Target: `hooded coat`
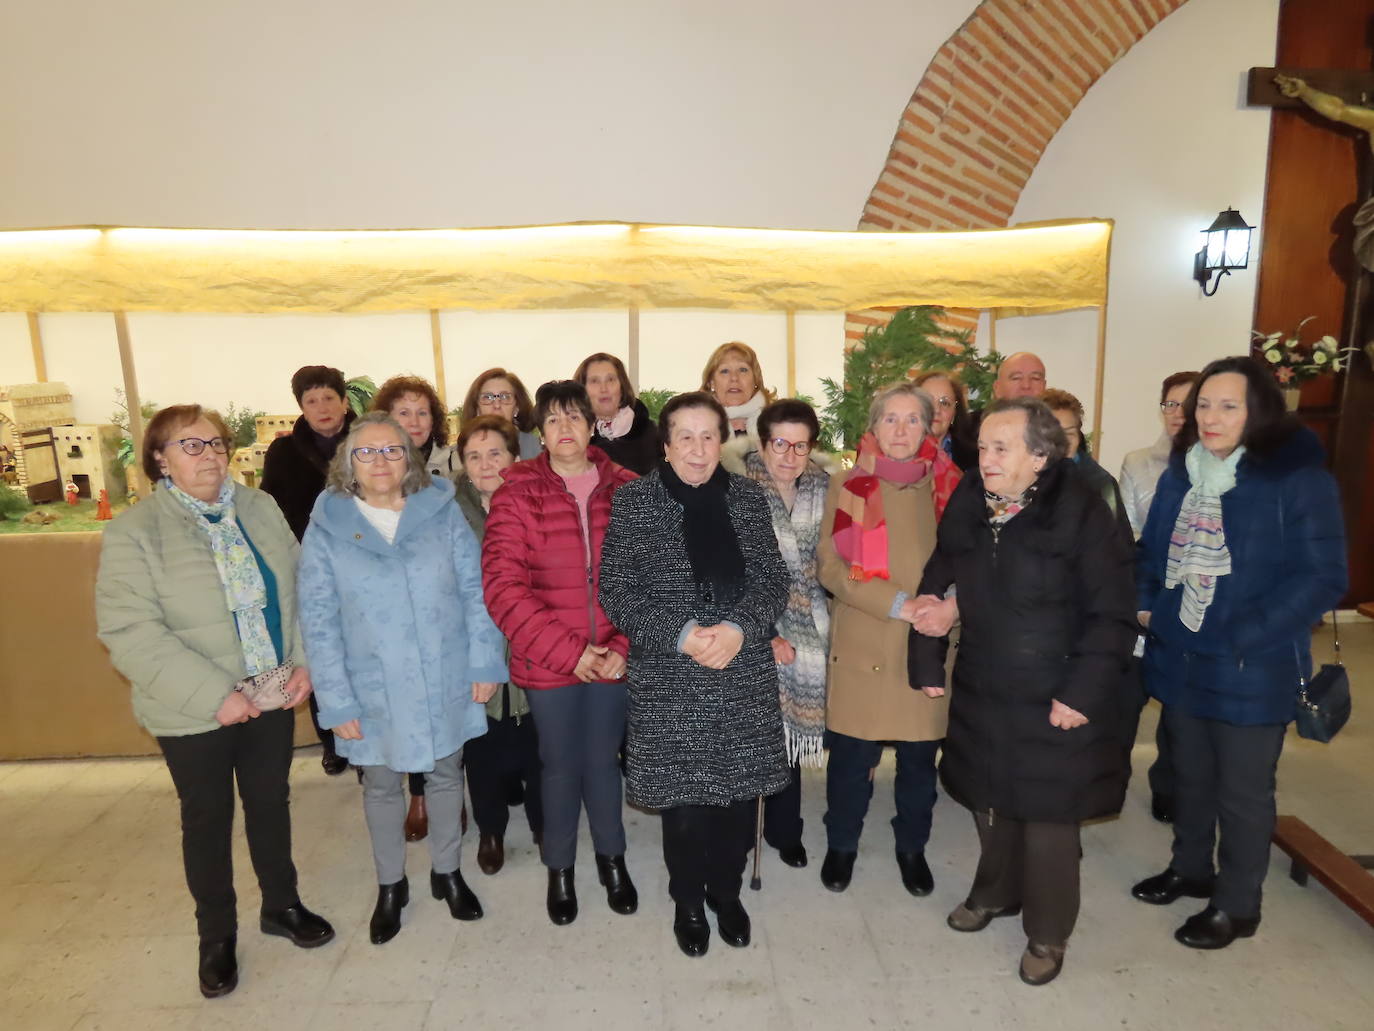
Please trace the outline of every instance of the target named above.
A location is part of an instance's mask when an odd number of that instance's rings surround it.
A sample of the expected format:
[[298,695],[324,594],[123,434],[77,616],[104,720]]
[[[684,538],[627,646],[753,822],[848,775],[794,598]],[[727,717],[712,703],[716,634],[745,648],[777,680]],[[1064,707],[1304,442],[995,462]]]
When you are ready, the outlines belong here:
[[400,772],[430,772],[436,760],[451,754],[488,728],[484,707],[472,699],[472,683],[506,681],[505,641],[488,615],[482,597],[478,544],[454,500],[451,483],[434,480],[407,498],[393,543],[389,545],[358,509],[353,496],[327,491],[317,501],[302,548],[298,580],[300,625],[319,707],[319,724],[327,729],[358,718],[363,736],[360,741],[337,739],[338,752],[356,766],[381,765]]
[[[329,461],[317,446],[315,435],[302,414],[296,421],[290,434],[276,439],[270,444],[265,455],[261,485],[262,491],[275,499],[298,541],[303,540],[315,502],[325,487]],[[346,413],[338,440],[342,444],[355,417],[351,410]]]
[[1151,613],[1143,667],[1147,690],[1167,705],[1180,705],[1193,716],[1242,725],[1286,723],[1295,717],[1298,674],[1311,671],[1311,629],[1347,590],[1345,538],[1338,487],[1325,467],[1322,447],[1311,430],[1297,426],[1266,456],[1247,451],[1237,466],[1235,486],[1221,496],[1223,529],[1231,559],[1232,573],[1217,578],[1215,594],[1197,633],[1190,631],[1178,620],[1183,587],[1164,588],[1169,539],[1189,485],[1184,452],[1175,452],[1160,478],[1139,543],[1137,569],[1138,607]]
[[[949,721],[939,773],[949,795],[969,809],[1027,821],[1071,823],[1119,812],[1129,771],[1123,734],[1140,701],[1126,674],[1136,636],[1131,550],[1102,496],[1062,459],[1042,472],[1034,501],[995,532],[988,518],[981,473],[974,467],[954,491],[939,528],[936,549],[927,564],[919,592],[943,596],[950,584],[957,585],[962,635],[953,668]],[[912,632],[909,652],[911,688],[945,684],[944,641]],[[1067,732],[1050,725],[1049,714],[1055,699],[1085,715],[1090,722]]]

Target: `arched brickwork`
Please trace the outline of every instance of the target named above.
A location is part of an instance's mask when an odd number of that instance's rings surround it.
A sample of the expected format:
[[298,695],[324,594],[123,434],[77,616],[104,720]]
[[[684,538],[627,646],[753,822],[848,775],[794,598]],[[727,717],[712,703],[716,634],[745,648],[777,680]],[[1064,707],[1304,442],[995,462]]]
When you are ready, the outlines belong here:
[[[1188,0],[984,0],[935,55],[901,116],[889,154],[859,221],[859,229],[910,230],[992,228],[1005,226],[1044,149],[1090,87],[1142,37]],[[882,311],[851,314],[846,323],[847,344],[859,339],[866,327],[887,321]],[[978,319],[975,311],[951,310],[947,321],[953,328],[972,329]]]

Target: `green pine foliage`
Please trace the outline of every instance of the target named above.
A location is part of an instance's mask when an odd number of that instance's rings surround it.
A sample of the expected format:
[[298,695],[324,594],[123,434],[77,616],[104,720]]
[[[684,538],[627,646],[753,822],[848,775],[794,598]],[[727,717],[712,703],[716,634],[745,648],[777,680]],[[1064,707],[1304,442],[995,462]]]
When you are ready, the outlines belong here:
[[822,380],[827,402],[821,415],[823,435],[835,443],[854,450],[866,429],[870,400],[881,388],[909,378],[913,371],[957,371],[969,392],[971,407],[979,407],[989,396],[1002,356],[980,354],[971,343],[972,333],[947,329],[937,321],[945,312],[940,306],[923,305],[900,309],[885,326],[867,329],[862,342],[845,355],[843,384],[827,378]]
[[0,520],[17,519],[22,517],[31,507],[30,503],[25,495],[4,483],[0,483]]
[[246,407],[240,407],[231,402],[224,410],[223,417],[233,437],[233,449],[252,446],[256,439],[256,419],[267,414],[261,410],[252,410]]
[[651,418],[657,423],[659,414],[666,403],[679,392],[668,389],[656,388],[644,388],[637,392],[638,399],[643,402]]

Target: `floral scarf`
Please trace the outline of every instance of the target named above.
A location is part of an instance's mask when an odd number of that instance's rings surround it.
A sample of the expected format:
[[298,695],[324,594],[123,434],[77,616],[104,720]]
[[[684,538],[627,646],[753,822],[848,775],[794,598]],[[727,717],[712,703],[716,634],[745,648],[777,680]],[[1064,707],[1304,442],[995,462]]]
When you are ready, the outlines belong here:
[[818,769],[824,764],[823,739],[825,728],[827,661],[830,619],[826,593],[819,581],[817,551],[830,476],[814,462],[808,462],[798,479],[795,499],[789,512],[758,452],[753,450],[744,457],[744,474],[760,484],[768,501],[775,536],[791,577],[786,608],[777,621],[777,633],[792,645],[797,655],[792,663],[778,666],[779,694],[789,763]]
[[264,611],[268,600],[265,582],[255,556],[237,519],[233,481],[226,477],[215,503],[206,503],[177,488],[169,478],[164,478],[160,485],[193,515],[201,529],[207,534],[229,611],[234,615],[247,673],[251,676],[274,669],[280,662],[269,632]]
[[850,564],[850,580],[890,579],[888,556],[888,535],[880,488],[882,482],[903,485],[919,483],[929,476],[933,478],[932,485],[936,519],[942,518],[947,503],[962,474],[931,436],[923,440],[914,459],[902,463],[883,456],[875,436],[870,431],[861,438],[855,465],[846,478],[837,505],[833,528],[833,542],[838,554]]
[[1166,560],[1165,589],[1184,585],[1178,618],[1188,630],[1197,632],[1214,597],[1217,578],[1231,573],[1231,559],[1224,532],[1221,497],[1236,485],[1236,469],[1245,449],[1239,446],[1225,459],[1218,458],[1196,442],[1186,453],[1185,462],[1191,486],[1184,497],[1171,534]]
[[595,430],[596,434],[607,440],[616,440],[626,435],[633,426],[635,415],[634,409],[629,406],[623,406],[610,420],[597,419],[595,423]]

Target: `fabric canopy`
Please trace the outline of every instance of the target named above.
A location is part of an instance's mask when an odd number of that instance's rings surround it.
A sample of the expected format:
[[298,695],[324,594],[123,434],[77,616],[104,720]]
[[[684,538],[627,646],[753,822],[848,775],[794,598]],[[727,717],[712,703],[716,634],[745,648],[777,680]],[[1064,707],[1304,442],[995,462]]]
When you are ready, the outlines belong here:
[[1088,220],[962,232],[901,233],[768,230],[605,223],[493,229],[373,231],[316,231],[84,228],[0,232],[0,310],[37,312],[114,311],[266,313],[361,313],[437,309],[514,310],[630,307],[826,311],[926,304],[1030,314],[1104,305],[1112,221]]

